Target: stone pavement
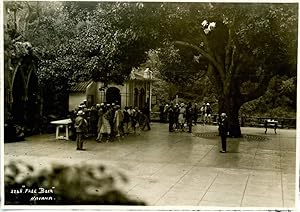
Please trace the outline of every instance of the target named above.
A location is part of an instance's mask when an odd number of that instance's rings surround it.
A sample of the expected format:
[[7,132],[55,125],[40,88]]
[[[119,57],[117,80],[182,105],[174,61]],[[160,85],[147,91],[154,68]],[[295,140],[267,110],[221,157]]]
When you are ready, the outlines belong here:
[[25,142],[9,143],[4,144],[5,158],[5,163],[11,160],[18,159],[23,160],[37,167],[44,167],[54,162],[76,164],[80,163],[105,164],[120,170],[129,177],[130,182],[121,188],[131,197],[141,199],[151,206],[187,206],[242,207],[295,208],[296,136],[296,130],[278,129],[276,136],[271,129],[265,136],[263,128],[242,128],[243,138],[236,139],[228,138],[228,153],[224,154],[219,153],[220,147],[220,139],[217,135],[217,126],[195,126],[192,134],[180,132],[168,133],[168,124],[152,123],[152,130],[143,132],[139,135],[126,137],[122,142],[98,143],[90,139],[83,145],[88,151],[75,151],[76,143],[72,141],[55,140],[55,134],[50,134],[28,137]]

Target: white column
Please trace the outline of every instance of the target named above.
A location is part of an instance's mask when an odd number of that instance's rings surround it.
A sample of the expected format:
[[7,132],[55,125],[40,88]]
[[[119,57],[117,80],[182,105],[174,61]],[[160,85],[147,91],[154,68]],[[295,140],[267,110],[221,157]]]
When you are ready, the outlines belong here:
[[65,126],[66,130],[66,140],[69,140],[68,127],[70,125],[66,124]]
[[56,130],[56,139],[60,138],[59,137],[59,131],[60,125],[57,125]]

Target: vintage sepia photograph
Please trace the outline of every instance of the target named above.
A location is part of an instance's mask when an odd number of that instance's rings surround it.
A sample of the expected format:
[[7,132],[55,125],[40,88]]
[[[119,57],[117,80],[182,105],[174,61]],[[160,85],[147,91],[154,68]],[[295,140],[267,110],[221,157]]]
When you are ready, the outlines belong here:
[[4,195],[1,199],[5,208],[13,207],[21,209],[27,206],[39,207],[70,206],[75,209],[81,206],[92,206],[98,210],[104,206],[119,207],[158,206],[162,208],[207,209],[211,208],[256,209],[295,209],[299,194],[296,164],[296,126],[298,27],[298,3],[260,3],[190,2],[58,1],[3,1],[4,81],[4,104],[3,179]]

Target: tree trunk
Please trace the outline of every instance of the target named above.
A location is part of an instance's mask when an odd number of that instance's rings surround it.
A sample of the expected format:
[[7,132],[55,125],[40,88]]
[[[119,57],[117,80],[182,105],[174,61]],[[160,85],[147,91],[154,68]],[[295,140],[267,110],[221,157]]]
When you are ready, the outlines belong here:
[[220,97],[218,101],[219,103],[219,114],[224,113],[226,113],[228,118],[229,126],[229,136],[234,137],[241,137],[241,131],[240,127],[238,113],[239,115],[240,104],[237,99],[231,96],[227,97]]

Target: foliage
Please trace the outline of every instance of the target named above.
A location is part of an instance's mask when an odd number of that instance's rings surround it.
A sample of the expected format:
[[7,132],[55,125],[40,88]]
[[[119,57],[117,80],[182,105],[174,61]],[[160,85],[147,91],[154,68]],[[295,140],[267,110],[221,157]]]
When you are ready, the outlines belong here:
[[[79,80],[83,80],[93,78],[97,80],[110,81],[121,83],[129,76],[132,67],[136,67],[145,60],[145,53],[149,48],[150,43],[145,40],[144,32],[138,22],[145,20],[146,16],[142,11],[143,7],[137,3],[132,4],[124,3],[101,3],[95,4],[95,2],[85,3],[68,2],[64,3],[58,2],[15,2],[5,4],[10,12],[15,7],[14,14],[9,13],[7,19],[9,36],[13,38],[20,34],[22,40],[30,42],[32,46],[36,49],[40,57],[40,61],[38,69],[38,75],[41,81],[46,83],[54,79],[71,84]],[[33,19],[32,23],[28,24],[20,18],[25,13]],[[13,22],[18,22],[20,27],[16,28]],[[23,25],[28,26],[23,30]],[[132,13],[138,16],[129,15]]]
[[[160,70],[161,75],[165,81],[178,84],[184,87],[189,85],[197,81],[206,74],[207,66],[203,63],[203,70],[199,69],[199,65],[196,58],[194,58],[195,53],[187,48],[178,50],[174,45],[165,45],[164,48],[159,49],[158,55],[160,59],[162,64]],[[184,55],[183,57],[180,55]]]
[[[289,71],[282,68],[287,64],[293,64],[296,58],[297,12],[297,5],[285,4],[223,4],[217,3],[215,4],[196,3],[192,4],[178,4],[174,13],[174,5],[170,5],[169,14],[171,23],[169,31],[174,41],[182,40],[179,42],[175,42],[178,46],[189,47],[191,52],[195,51],[199,54],[194,55],[212,65],[210,74],[213,81],[218,88],[218,93],[221,97],[227,91],[226,87],[233,84],[233,80],[237,81],[242,88],[244,83],[249,83],[253,85],[249,88],[258,88],[257,82],[263,82],[262,78],[270,78],[278,72]],[[216,24],[214,29],[208,32],[206,31],[207,27],[202,25],[203,22],[212,23]],[[242,89],[241,95],[245,95],[248,90]],[[204,64],[199,64],[200,71]],[[183,57],[188,57],[188,54],[182,54]],[[181,64],[185,61],[181,59]],[[191,59],[186,62],[192,62]]]
[[[183,3],[166,5],[166,11],[169,18],[166,24],[168,27],[169,37],[179,49],[190,48],[194,54],[194,58],[185,53],[181,54],[181,58],[193,58],[204,62],[198,65],[199,72],[204,69],[202,66],[207,65],[208,75],[216,91],[219,107],[219,112],[225,112],[229,115],[230,134],[234,136],[240,136],[240,132],[238,118],[238,113],[241,106],[246,102],[256,99],[261,96],[266,92],[269,82],[275,75],[286,75],[291,76],[295,75],[297,53],[297,12],[298,8],[296,4],[230,4],[216,3],[212,4],[202,3],[195,3],[191,4]],[[175,62],[180,61],[181,65],[186,60],[181,60],[177,57]],[[186,62],[193,63],[191,59]]]
[[[50,205],[146,205],[143,202],[132,200],[117,188],[118,183],[127,183],[128,178],[118,171],[110,170],[102,165],[76,165],[70,166],[57,164],[52,166],[52,168],[44,169],[37,171],[31,166],[21,161],[11,161],[9,164],[5,165],[5,177],[4,181],[5,185],[5,201],[7,205],[39,205],[43,204]],[[48,197],[48,200],[37,200],[42,197]],[[49,192],[41,192],[41,188],[42,188]],[[35,200],[31,200],[32,196],[36,197]],[[22,192],[17,193],[21,188]]]
[[278,76],[272,79],[266,92],[264,95],[257,99],[249,102],[243,105],[240,112],[245,115],[249,115],[254,113],[258,116],[265,117],[294,118],[296,115],[296,88],[297,86],[296,77],[289,78],[285,76],[282,77]]
[[[244,103],[257,99],[266,92],[270,80],[277,75],[292,77],[296,75],[297,47],[297,14],[298,4],[202,3],[197,2],[189,3],[162,3],[142,2],[138,3],[116,2],[88,2],[84,3],[68,2],[16,2],[8,4],[12,12],[8,16],[8,27],[5,34],[10,36],[12,41],[21,36],[21,42],[29,41],[39,55],[40,60],[38,74],[40,78],[45,84],[55,80],[58,85],[69,85],[78,81],[92,78],[98,80],[121,83],[128,77],[133,67],[138,67],[146,61],[148,49],[153,49],[160,59],[156,68],[160,73],[160,77],[168,83],[169,89],[168,99],[178,93],[189,98],[197,97],[188,89],[198,88],[198,84],[207,80],[198,80],[206,74],[215,92],[219,107],[219,111],[227,111],[231,127],[237,129],[236,134],[239,135],[238,111]],[[20,19],[22,14],[27,14],[25,19]],[[14,17],[19,12],[18,22]],[[62,90],[66,90],[68,86],[63,86]],[[6,46],[10,43],[5,40]]]
[[[137,14],[142,7],[138,4],[117,3],[73,2],[7,2],[5,5],[7,11],[5,29],[5,53],[7,61],[15,55],[19,55],[26,54],[26,49],[21,47],[28,44],[34,52],[36,57],[38,58],[37,73],[44,97],[44,113],[47,114],[51,113],[65,115],[66,111],[60,107],[65,108],[65,98],[71,85],[77,82],[91,79],[100,80],[106,83],[113,82],[120,84],[128,77],[133,67],[138,65],[144,61],[146,55],[144,51],[148,50],[151,43],[145,41],[141,26],[137,25],[127,25],[147,18],[143,13],[138,17],[130,16],[130,11]],[[137,35],[136,31],[142,32]]]
[[[197,70],[187,70],[184,68],[179,68],[181,63],[180,61],[174,62],[174,58],[176,57],[180,60],[180,56],[173,46],[166,46],[163,48],[158,48],[154,50],[152,49],[147,52],[147,58],[146,62],[140,65],[139,69],[143,70],[148,67],[153,73],[154,80],[152,88],[153,90],[153,95],[157,95],[159,102],[167,102],[171,101],[175,99],[177,94],[180,98],[187,99],[184,101],[195,101],[200,103],[206,95],[211,97],[209,102],[214,102],[215,98],[212,94],[213,87],[210,83],[208,79],[205,75],[206,71],[200,72]],[[195,71],[192,77],[190,75]],[[172,56],[172,50],[174,54]]]

